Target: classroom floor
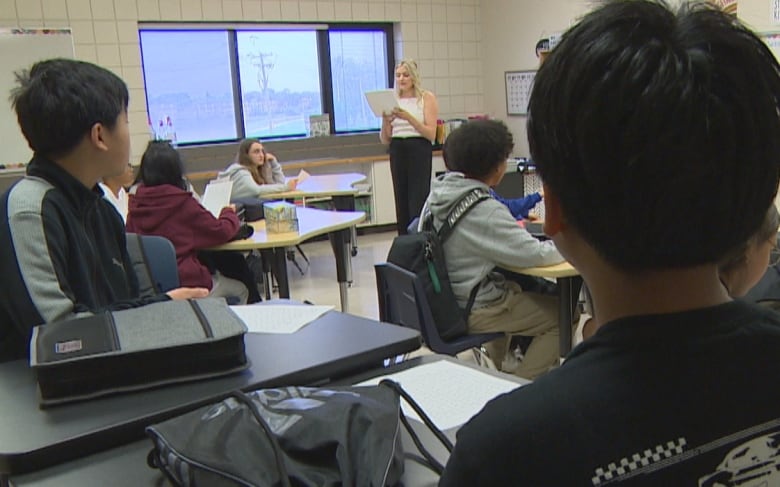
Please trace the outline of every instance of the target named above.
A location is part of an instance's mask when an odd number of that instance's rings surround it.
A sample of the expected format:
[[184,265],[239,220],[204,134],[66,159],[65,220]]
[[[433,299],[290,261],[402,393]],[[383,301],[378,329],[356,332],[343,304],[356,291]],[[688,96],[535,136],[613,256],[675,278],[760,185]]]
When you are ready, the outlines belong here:
[[[307,300],[319,305],[331,305],[340,310],[339,288],[336,279],[335,259],[329,241],[305,242],[301,247],[310,261],[308,270],[302,257],[296,253],[296,260],[302,267],[306,274],[302,275],[292,263],[288,261],[288,272],[291,298],[297,300]],[[378,320],[378,309],[374,263],[385,262],[395,231],[358,236],[358,254],[352,258],[353,284],[348,290],[349,304],[348,313]]]
[[[307,300],[319,305],[331,305],[340,310],[339,289],[336,280],[335,260],[329,241],[303,243],[301,247],[311,262],[307,270],[301,256],[296,255],[296,259],[303,267],[305,274],[301,274],[292,263],[288,261],[288,272],[291,298],[300,301]],[[352,314],[378,320],[378,307],[374,269],[374,263],[385,262],[392,241],[396,234],[394,231],[358,236],[358,255],[352,258],[353,274],[353,283],[348,292],[349,302],[348,312]],[[581,341],[581,326],[579,326],[574,337],[574,345]],[[472,355],[468,353],[461,358],[468,358]]]

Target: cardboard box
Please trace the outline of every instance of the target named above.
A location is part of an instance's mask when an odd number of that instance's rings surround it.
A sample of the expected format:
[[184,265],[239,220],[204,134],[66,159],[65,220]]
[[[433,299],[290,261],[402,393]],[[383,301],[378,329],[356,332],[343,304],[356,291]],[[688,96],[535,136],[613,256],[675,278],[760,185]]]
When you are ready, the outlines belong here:
[[266,224],[266,231],[269,233],[279,233],[298,232],[299,229],[297,215],[297,209],[295,205],[282,201],[264,203],[264,212]]

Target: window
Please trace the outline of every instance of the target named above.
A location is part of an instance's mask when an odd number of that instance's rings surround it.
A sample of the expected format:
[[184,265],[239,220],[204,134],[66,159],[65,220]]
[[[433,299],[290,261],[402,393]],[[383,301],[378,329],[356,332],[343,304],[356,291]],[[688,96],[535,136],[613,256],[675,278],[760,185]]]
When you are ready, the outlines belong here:
[[[236,130],[233,85],[230,64],[230,56],[228,31],[140,31],[149,119],[155,130],[160,130],[160,125],[167,125],[170,119],[178,143],[208,142],[237,139],[238,135]],[[162,132],[170,130],[164,126]]]
[[316,31],[238,31],[236,35],[241,93],[244,118],[244,130],[247,137],[274,137],[306,134],[309,115],[322,114],[322,104]]
[[168,133],[167,122],[171,120],[179,144],[190,144],[235,140],[247,137],[275,138],[307,135],[310,116],[330,112],[332,134],[376,130],[382,123],[368,108],[363,92],[391,87],[392,29],[391,24],[279,25],[249,28],[244,24],[206,30],[193,30],[193,24],[149,25],[139,29],[149,117],[154,127]]
[[374,130],[381,128],[381,120],[372,113],[365,99],[364,92],[388,87],[388,71],[386,41],[386,36],[383,31],[356,30],[352,31],[330,31],[329,35],[335,129],[338,132]]

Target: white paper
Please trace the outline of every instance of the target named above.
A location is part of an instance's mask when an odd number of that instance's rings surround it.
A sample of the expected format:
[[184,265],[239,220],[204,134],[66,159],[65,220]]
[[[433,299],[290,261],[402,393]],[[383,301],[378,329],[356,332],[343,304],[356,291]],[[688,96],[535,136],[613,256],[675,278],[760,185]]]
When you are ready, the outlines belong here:
[[303,169],[301,169],[298,174],[296,178],[297,179],[297,183],[300,184],[310,177],[310,174]]
[[395,91],[391,89],[385,89],[387,90],[366,91],[365,95],[370,107],[375,115],[381,118],[383,114],[392,112],[394,108],[399,107]]
[[222,209],[229,205],[233,182],[228,179],[218,179],[210,182],[205,188],[203,196],[201,199],[201,204],[217,218],[218,218]]
[[[440,429],[445,430],[462,425],[482,409],[487,402],[499,395],[515,389],[523,385],[506,379],[502,379],[470,367],[443,360],[422,365],[393,374],[371,379],[356,385],[375,385],[386,378],[396,381],[409,393]],[[401,403],[403,412],[409,418],[419,420],[415,412],[402,399]]]
[[229,308],[245,323],[250,333],[263,333],[290,334],[294,333],[309,323],[315,320],[328,311],[332,310],[334,306],[294,305],[236,305]]

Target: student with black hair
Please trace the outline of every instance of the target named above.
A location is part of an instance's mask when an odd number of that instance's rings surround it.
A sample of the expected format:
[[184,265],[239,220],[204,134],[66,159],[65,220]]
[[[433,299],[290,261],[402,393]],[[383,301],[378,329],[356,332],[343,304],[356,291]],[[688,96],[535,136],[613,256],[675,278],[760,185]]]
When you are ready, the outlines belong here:
[[241,305],[247,302],[249,290],[242,282],[228,277],[217,271],[213,272],[198,258],[199,251],[229,242],[239,232],[240,224],[233,204],[223,208],[218,218],[213,215],[196,200],[188,190],[188,185],[184,177],[184,168],[180,153],[167,141],[150,141],[142,157],[138,178],[140,182],[130,203],[127,221],[128,231],[144,235],[155,235],[164,237],[171,241],[175,249],[180,283],[185,286],[207,288],[211,297],[237,297]]
[[780,178],[780,66],[762,40],[733,17],[706,3],[682,4],[676,12],[660,1],[626,0],[608,2],[584,17],[566,33],[538,71],[532,91],[527,128],[531,151],[545,188],[545,230],[565,258],[579,270],[591,293],[600,328],[570,353],[563,365],[532,383],[495,399],[461,429],[440,485],[743,485],[780,485],[777,463],[780,432],[780,393],[773,380],[780,375],[780,317],[770,310],[732,299],[719,279],[719,263],[756,233],[774,200]]
[[206,296],[208,290],[180,288],[158,296],[139,298],[138,282],[128,255],[123,221],[96,184],[104,178],[122,174],[129,161],[130,141],[127,116],[128,90],[124,82],[110,71],[86,62],[62,59],[40,61],[16,76],[18,86],[12,91],[11,98],[22,132],[34,154],[27,167],[26,176],[1,196],[0,211],[5,217],[0,225],[0,266],[4,271],[4,281],[0,291],[0,362],[27,357],[32,327],[39,324],[71,318],[77,314],[134,307],[169,299],[183,299]]
[[[560,263],[564,260],[551,242],[541,242],[520,227],[506,206],[493,198],[481,202],[463,216],[443,246],[448,273],[453,290],[460,306],[465,309],[473,289],[478,288],[468,319],[469,333],[503,332],[534,337],[521,363],[514,373],[522,377],[533,379],[551,368],[558,360],[558,297],[522,291],[519,284],[494,271],[496,267],[522,266],[531,267]],[[487,192],[501,181],[506,169],[507,159],[513,148],[513,138],[503,121],[477,120],[463,125],[449,135],[444,147],[445,161],[448,172],[433,181],[430,194],[423,208],[421,222],[432,215],[434,228],[439,228],[451,210],[472,190],[481,189]],[[487,344],[488,354],[500,370],[509,347],[508,336]]]

